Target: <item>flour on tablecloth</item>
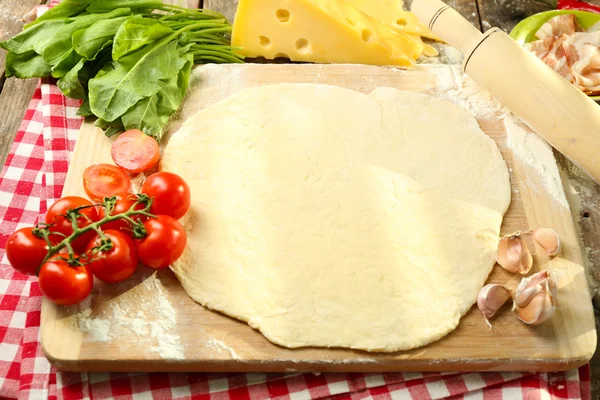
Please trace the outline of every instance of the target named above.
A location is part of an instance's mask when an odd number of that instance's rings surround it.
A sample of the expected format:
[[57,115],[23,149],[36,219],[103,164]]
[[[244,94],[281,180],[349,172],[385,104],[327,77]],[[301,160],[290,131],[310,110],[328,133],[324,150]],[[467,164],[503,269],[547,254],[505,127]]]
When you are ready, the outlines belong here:
[[88,340],[99,342],[108,342],[117,337],[132,337],[132,341],[148,343],[148,349],[165,359],[184,359],[184,354],[180,336],[173,333],[176,322],[176,312],[169,301],[166,293],[160,280],[156,278],[155,272],[127,293],[110,300],[101,315],[92,318],[92,310],[89,298],[83,310],[76,315],[77,324],[80,330],[88,334]]

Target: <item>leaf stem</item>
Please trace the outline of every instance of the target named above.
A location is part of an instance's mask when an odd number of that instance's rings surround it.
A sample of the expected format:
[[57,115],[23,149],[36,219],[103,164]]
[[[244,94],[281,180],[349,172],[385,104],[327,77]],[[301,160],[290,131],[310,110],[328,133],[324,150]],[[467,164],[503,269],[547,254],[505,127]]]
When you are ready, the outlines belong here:
[[[142,215],[154,218],[156,217],[149,212],[153,199],[144,195],[138,195],[138,199],[130,209],[122,213],[111,215],[111,212],[114,206],[115,197],[106,199],[102,204],[105,209],[105,216],[100,220],[92,223],[80,229],[77,223],[77,212],[73,210],[69,210],[68,214],[73,224],[73,233],[65,238],[59,243],[53,246],[51,245],[49,240],[47,240],[48,246],[48,251],[46,256],[40,264],[40,267],[49,259],[60,252],[63,248],[67,248],[70,261],[75,260],[74,251],[71,244],[77,238],[91,231],[96,231],[103,241],[110,240],[102,231],[99,227],[107,223],[119,220],[124,219],[143,232],[145,232],[142,222],[137,222],[130,216]],[[35,227],[41,231],[47,231],[41,235],[47,238],[49,234],[48,227]],[[142,203],[145,207],[141,209],[134,208]]]

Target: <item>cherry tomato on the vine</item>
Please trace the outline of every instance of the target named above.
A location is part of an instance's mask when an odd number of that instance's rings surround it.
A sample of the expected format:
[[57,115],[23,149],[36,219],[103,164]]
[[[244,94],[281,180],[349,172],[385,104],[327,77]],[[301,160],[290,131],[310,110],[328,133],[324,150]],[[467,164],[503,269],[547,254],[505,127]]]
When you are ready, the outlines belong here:
[[85,192],[91,199],[99,201],[103,199],[129,190],[131,183],[130,179],[126,172],[116,166],[108,164],[95,164],[86,168],[83,173],[83,181]]
[[[52,205],[47,212],[45,222],[50,225],[50,232],[57,232],[63,235],[53,234],[49,236],[52,244],[56,244],[60,242],[65,238],[61,235],[70,236],[73,232],[72,222],[66,218],[67,210],[85,206],[89,207],[80,210],[81,216],[77,218],[78,227],[83,228],[98,220],[98,214],[96,209],[90,201],[84,198],[76,196],[68,196],[59,200]],[[90,231],[77,238],[71,244],[76,252],[82,252],[86,248],[89,241],[93,239],[95,235],[95,231]]]
[[64,305],[68,305],[75,304],[85,299],[91,293],[93,285],[93,276],[86,266],[71,266],[64,260],[57,257],[53,257],[42,265],[38,277],[40,289],[44,295],[51,301],[57,304]]
[[187,241],[186,235],[184,230],[180,223],[172,217],[165,215],[159,215],[155,218],[150,218],[144,222],[144,226],[148,232],[148,236],[142,239],[135,239],[135,241],[140,261],[146,266],[157,269],[167,267],[179,258],[182,254],[185,248]]
[[[113,209],[111,215],[121,214],[129,210],[136,202],[138,198],[133,194],[127,193],[116,194],[117,200]],[[128,221],[124,219],[120,219],[115,221],[109,222],[101,225],[101,229],[105,231],[108,230],[117,230],[132,236],[132,228]],[[142,222],[148,217],[141,215],[135,215],[130,217],[136,221]],[[105,215],[105,210],[103,206],[99,210],[99,218],[103,219]],[[136,210],[140,210],[144,209],[144,205],[140,203],[135,208]]]
[[190,206],[190,189],[186,182],[178,175],[168,172],[162,171],[151,175],[146,179],[142,186],[141,192],[154,199],[150,209],[151,213],[156,215],[161,214],[170,216],[176,219],[181,218],[188,210]]
[[46,256],[48,248],[46,241],[42,238],[37,237],[33,233],[33,227],[26,227],[18,230],[10,236],[6,245],[6,255],[11,266],[15,269],[24,274],[31,275],[35,275],[39,266]]
[[111,250],[93,252],[94,247],[101,245],[102,241],[99,236],[89,243],[87,250],[88,260],[93,260],[88,265],[88,267],[94,275],[103,281],[109,283],[113,283],[122,281],[128,278],[135,272],[138,262],[138,256],[136,248],[132,238],[121,232],[114,230],[108,230],[103,233],[110,239],[112,246]]
[[157,164],[160,156],[158,143],[154,138],[137,129],[132,129],[125,132],[121,133],[113,143],[111,149],[111,156],[116,165],[130,173],[138,173],[149,170]]

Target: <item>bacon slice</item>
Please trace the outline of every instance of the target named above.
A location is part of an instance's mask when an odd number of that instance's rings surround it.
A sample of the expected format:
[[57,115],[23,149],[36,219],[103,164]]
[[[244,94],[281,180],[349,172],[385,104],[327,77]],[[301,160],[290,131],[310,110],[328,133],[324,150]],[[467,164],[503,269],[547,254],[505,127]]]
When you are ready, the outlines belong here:
[[559,37],[565,34],[569,35],[575,32],[582,32],[583,30],[577,22],[573,14],[563,14],[552,18],[548,21],[536,32],[535,36],[541,40],[554,37]]
[[554,43],[555,39],[554,37],[544,39],[531,42],[524,44],[525,48],[534,54],[538,57],[542,59],[547,55],[551,48],[553,43]]
[[584,44],[579,60],[573,64],[572,70],[574,78],[574,84],[587,93],[594,93],[600,91],[600,47],[592,44]]
[[564,39],[564,35],[555,40],[546,55],[542,58],[542,62],[543,61],[557,72],[568,80],[572,82],[573,76],[567,59],[565,50],[563,46]]
[[544,24],[536,34],[539,40],[526,44],[525,47],[561,75],[587,94],[600,94],[600,30],[586,32],[580,27],[572,14],[564,14],[553,18]]

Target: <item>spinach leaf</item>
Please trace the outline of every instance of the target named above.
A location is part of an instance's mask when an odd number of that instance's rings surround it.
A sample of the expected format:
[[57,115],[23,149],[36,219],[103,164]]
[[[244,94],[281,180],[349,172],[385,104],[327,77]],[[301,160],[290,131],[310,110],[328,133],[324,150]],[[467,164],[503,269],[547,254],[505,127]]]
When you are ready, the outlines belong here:
[[108,65],[89,81],[89,94],[91,109],[95,115],[108,121],[112,121],[122,115],[137,102],[158,92],[164,84],[164,80],[168,79],[177,74],[186,62],[179,54],[176,41],[168,41],[173,38],[169,36],[156,44],[145,47]]
[[76,114],[84,117],[95,116],[91,110],[88,94],[88,85],[89,79],[95,76],[104,65],[111,62],[111,53],[110,48],[101,51],[94,61],[85,63],[84,67],[79,70],[78,75],[78,79],[84,90],[84,99]]
[[34,21],[24,26],[26,30],[27,29],[32,26],[46,20],[75,16],[85,11],[88,6],[97,0],[64,0],[44,13]]
[[54,37],[46,46],[42,47],[36,45],[34,48],[38,53],[43,55],[44,61],[48,64],[53,65],[57,63],[66,56],[69,51],[72,50],[72,35],[78,30],[90,27],[91,25],[100,20],[114,18],[129,15],[131,11],[129,8],[119,8],[109,13],[101,14],[93,14],[80,16],[73,18],[73,22],[66,25],[56,32]]
[[154,137],[159,141],[162,139],[163,129],[171,117],[180,107],[186,92],[193,63],[193,55],[189,54],[185,56],[186,61],[179,73],[166,81],[162,89],[157,93],[138,102],[124,114],[120,117],[126,130],[134,128],[143,130],[147,134]]
[[66,53],[64,54],[62,58],[51,67],[52,75],[55,78],[59,78],[67,74],[82,58],[79,54],[77,54],[72,48]]
[[140,48],[145,45],[153,42],[173,32],[173,30],[154,19],[148,18],[143,18],[142,16],[136,15],[131,17],[124,23],[121,26],[115,35],[112,53],[113,60],[118,60],[122,57]]
[[115,18],[102,20],[96,22],[86,29],[75,31],[72,37],[72,46],[77,53],[89,60],[95,59],[99,52],[110,45],[114,36],[120,27],[129,17],[119,17]]
[[66,19],[60,19],[44,21],[18,34],[9,40],[0,43],[0,47],[17,54],[23,54],[39,48],[43,49],[46,45],[52,41],[55,36],[70,20]]
[[128,7],[134,9],[138,9],[142,8],[147,9],[154,9],[161,8],[163,5],[162,1],[158,0],[97,0],[85,10],[91,13],[98,13],[107,12],[119,7]]
[[[182,104],[193,62],[241,62],[241,57],[234,53],[229,40],[231,26],[221,14],[208,10],[191,9],[163,3],[159,0],[64,0],[60,4],[35,21],[27,25],[25,30],[9,40],[0,43],[0,47],[8,50],[6,58],[6,75],[24,78],[50,75],[59,78],[58,86],[65,95],[83,100],[77,114],[97,117],[97,125],[103,128],[109,136],[130,128],[139,128],[160,139],[164,126]],[[151,13],[155,10],[164,13],[160,14]]]
[[83,85],[80,79],[79,74],[85,63],[85,59],[80,59],[76,65],[67,73],[58,80],[57,85],[63,94],[68,97],[79,99],[84,99],[85,95],[85,90]]
[[21,54],[16,54],[12,52],[7,52],[5,63],[5,77],[15,76],[18,78],[42,77],[50,75],[50,66],[43,61],[42,57],[33,51]]
[[114,135],[126,131],[119,117],[114,121],[110,122],[105,120],[101,118],[98,118],[95,123],[95,126],[100,128],[105,131],[105,136],[110,137]]
[[90,116],[94,116],[89,106],[89,99],[86,97],[80,106],[76,113],[77,115],[86,117]]

